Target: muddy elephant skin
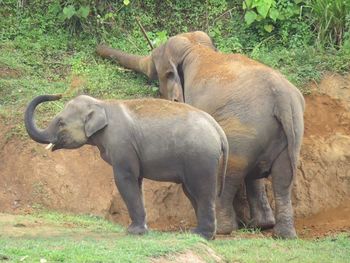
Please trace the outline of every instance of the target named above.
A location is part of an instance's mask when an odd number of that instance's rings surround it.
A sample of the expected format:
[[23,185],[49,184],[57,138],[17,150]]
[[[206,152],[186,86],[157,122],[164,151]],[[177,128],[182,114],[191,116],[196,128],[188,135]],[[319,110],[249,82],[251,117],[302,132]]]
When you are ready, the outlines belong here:
[[[243,181],[246,185],[247,197],[250,207],[251,223],[253,227],[267,228],[274,227],[274,234],[279,237],[288,238],[296,238],[291,200],[291,187],[296,171],[304,129],[303,117],[304,109],[304,98],[297,88],[276,71],[260,63],[239,54],[224,54],[217,51],[208,35],[200,31],[176,35],[169,38],[167,42],[156,48],[147,56],[138,56],[102,45],[97,47],[97,52],[100,56],[114,60],[123,66],[145,74],[151,79],[158,79],[161,97],[169,100],[187,103],[212,115],[225,131],[230,147],[228,167],[224,192],[217,205],[217,215],[218,233],[224,234],[229,233],[238,227],[235,212],[232,205],[235,196]],[[267,198],[263,179],[270,174],[272,178],[276,208],[274,217]]]

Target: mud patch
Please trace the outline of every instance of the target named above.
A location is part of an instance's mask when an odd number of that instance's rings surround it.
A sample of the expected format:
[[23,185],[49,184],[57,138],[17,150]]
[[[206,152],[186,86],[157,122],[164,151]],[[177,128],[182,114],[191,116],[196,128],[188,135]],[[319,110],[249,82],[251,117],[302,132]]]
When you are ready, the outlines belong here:
[[309,217],[305,218],[300,218],[296,220],[296,227],[300,238],[318,238],[333,235],[342,232],[350,234],[350,200],[347,200],[344,204],[334,208],[323,211]]
[[18,70],[12,69],[6,66],[1,66],[0,64],[0,78],[5,78],[3,79],[10,78],[18,78],[21,74]]

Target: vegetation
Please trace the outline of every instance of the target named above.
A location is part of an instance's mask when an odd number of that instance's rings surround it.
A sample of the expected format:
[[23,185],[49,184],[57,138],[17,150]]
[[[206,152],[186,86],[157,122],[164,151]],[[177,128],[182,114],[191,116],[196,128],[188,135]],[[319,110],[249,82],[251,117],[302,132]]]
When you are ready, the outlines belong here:
[[314,241],[306,240],[274,240],[270,238],[254,238],[250,239],[244,238],[239,238],[231,240],[219,240],[211,243],[211,245],[219,255],[223,255],[229,262],[301,262],[347,262],[349,258],[350,254],[347,250],[350,241],[349,237],[343,235],[336,237],[331,237]]
[[[152,232],[143,237],[130,236],[125,233],[125,229],[97,217],[87,216],[76,216],[51,212],[42,212],[29,216],[16,216],[16,222],[5,221],[0,215],[0,224],[2,231],[0,242],[0,260],[7,260],[4,262],[41,262],[46,259],[46,262],[145,262],[148,257],[158,257],[170,253],[174,253],[192,248],[193,246],[204,242],[200,237],[188,234],[171,234],[156,232]],[[19,227],[22,234],[16,234]],[[39,229],[37,233],[35,229]]]
[[208,242],[197,236],[186,233],[164,233],[153,231],[144,236],[138,237],[126,235],[124,228],[97,217],[84,215],[80,216],[41,211],[31,215],[17,216],[15,221],[5,215],[0,214],[0,226],[2,230],[0,241],[0,260],[6,260],[3,262],[148,262],[152,258],[179,253],[189,250],[205,259],[209,262],[213,262],[213,258],[206,258],[205,248],[210,247],[221,257],[228,262],[347,262],[350,256],[349,250],[350,240],[348,236],[344,235],[317,240],[276,240],[265,237],[258,233],[253,234],[244,232],[235,234],[235,238],[218,240]]
[[346,0],[336,0],[332,1],[326,0],[310,0],[311,8],[311,12],[313,19],[317,32],[317,39],[321,45],[329,44],[342,45],[344,41],[347,42],[346,45],[349,45],[350,38],[349,34],[350,26],[350,1]]

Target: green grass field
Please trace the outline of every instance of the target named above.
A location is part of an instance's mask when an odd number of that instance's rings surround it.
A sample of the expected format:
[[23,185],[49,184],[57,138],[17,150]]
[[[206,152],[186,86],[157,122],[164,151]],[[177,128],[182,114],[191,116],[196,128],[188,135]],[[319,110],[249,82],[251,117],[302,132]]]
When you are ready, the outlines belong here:
[[0,261],[9,262],[39,262],[44,259],[48,262],[148,262],[152,259],[162,257],[173,258],[186,251],[190,251],[206,262],[214,262],[215,258],[208,251],[208,247],[214,251],[216,256],[220,257],[222,262],[341,262],[349,262],[350,256],[350,239],[348,235],[342,235],[316,240],[277,240],[265,237],[261,234],[249,234],[242,232],[235,233],[229,238],[206,241],[198,236],[187,233],[168,233],[152,231],[143,236],[130,236],[125,233],[125,228],[107,221],[101,218],[91,216],[63,214],[55,212],[39,212],[31,215],[16,215],[0,214]]

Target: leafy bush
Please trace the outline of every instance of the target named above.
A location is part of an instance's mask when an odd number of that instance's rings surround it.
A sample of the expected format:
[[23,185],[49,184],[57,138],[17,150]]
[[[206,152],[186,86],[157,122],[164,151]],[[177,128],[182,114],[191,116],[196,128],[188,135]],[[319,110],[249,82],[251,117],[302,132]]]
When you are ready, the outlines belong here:
[[244,18],[248,26],[254,23],[257,24],[269,33],[273,31],[277,22],[280,21],[286,21],[290,20],[295,17],[300,16],[302,11],[302,5],[305,4],[305,0],[296,0],[292,1],[286,0],[243,0],[243,9],[246,10]]
[[[338,72],[345,72],[349,70],[350,52],[350,18],[348,12],[341,32],[342,40],[337,49],[331,47],[321,48],[314,46],[318,31],[313,31],[312,24],[317,25],[322,17],[322,12],[319,13],[319,18],[315,15],[316,7],[311,5],[318,0],[245,0],[243,6],[241,0],[211,0],[177,1],[135,0],[130,1],[94,0],[34,0],[28,1],[0,0],[0,48],[4,47],[1,43],[11,43],[13,50],[21,50],[21,64],[29,65],[38,78],[44,77],[51,81],[62,80],[68,73],[86,75],[93,79],[86,82],[88,90],[93,90],[92,95],[108,96],[109,91],[120,84],[121,72],[111,77],[114,69],[108,70],[89,64],[96,59],[94,51],[97,43],[104,41],[115,47],[132,53],[143,54],[149,53],[149,47],[136,22],[136,17],[140,20],[154,46],[161,44],[170,36],[186,31],[203,30],[209,34],[220,51],[228,53],[234,52],[246,54],[281,71],[294,83],[300,86],[312,79],[317,78],[326,70],[334,70]],[[254,12],[257,17],[248,25],[246,15],[250,12]],[[121,88],[118,96],[128,96]],[[129,88],[131,94],[138,93],[137,89]],[[345,7],[349,0],[344,0],[340,5]],[[141,79],[131,85],[140,86]],[[333,27],[333,32],[340,32],[338,27]],[[269,24],[274,28],[270,33]],[[132,78],[136,78],[132,73],[128,73]],[[75,59],[66,59],[71,56]],[[98,93],[101,87],[102,92]],[[158,85],[153,83],[153,87]],[[96,86],[96,91],[92,88]]]
[[324,45],[334,45],[341,46],[346,36],[350,31],[350,0],[310,0],[310,3],[312,15],[311,17],[315,26],[317,30],[317,39],[319,44]]

